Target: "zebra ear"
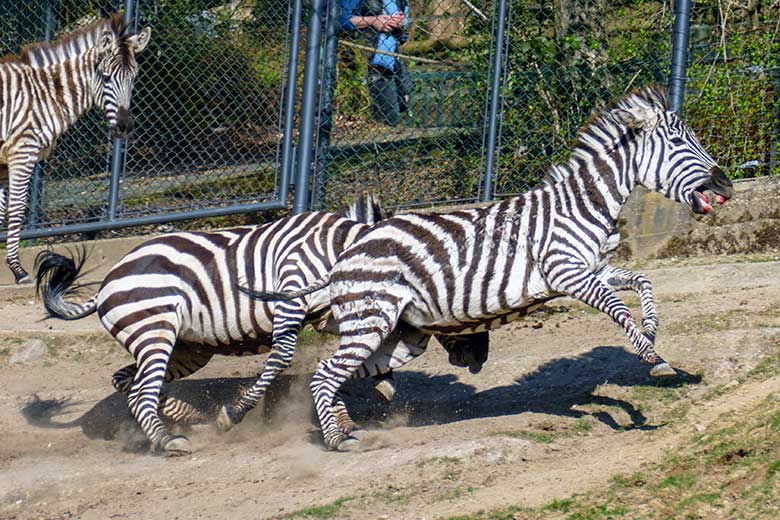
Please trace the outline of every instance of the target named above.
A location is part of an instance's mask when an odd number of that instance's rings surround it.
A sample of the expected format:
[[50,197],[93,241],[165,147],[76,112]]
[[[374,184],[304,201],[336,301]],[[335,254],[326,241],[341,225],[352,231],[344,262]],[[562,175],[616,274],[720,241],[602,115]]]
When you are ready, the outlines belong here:
[[650,109],[638,108],[631,111],[619,108],[611,110],[612,117],[618,122],[625,125],[630,128],[649,130],[654,127],[658,119],[658,114]]
[[142,52],[146,47],[149,42],[151,33],[151,28],[147,26],[137,34],[129,38],[130,42],[136,53]]
[[100,54],[107,54],[112,50],[114,42],[114,34],[110,31],[103,31],[98,40],[97,45],[98,50]]

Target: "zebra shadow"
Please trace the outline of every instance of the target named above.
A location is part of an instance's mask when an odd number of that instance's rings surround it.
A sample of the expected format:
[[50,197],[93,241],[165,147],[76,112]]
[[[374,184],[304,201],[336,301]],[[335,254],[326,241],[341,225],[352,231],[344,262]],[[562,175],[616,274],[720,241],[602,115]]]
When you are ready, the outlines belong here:
[[[125,451],[143,452],[149,449],[149,443],[129,409],[126,395],[114,392],[84,411],[84,403],[67,398],[44,399],[34,396],[21,409],[21,414],[29,424],[39,428],[50,429],[80,428],[85,436],[91,439],[119,441]],[[310,429],[316,419],[308,386],[312,373],[280,375],[269,388],[257,410],[248,415],[244,422],[235,429],[256,432],[258,423],[266,430],[286,421],[300,423],[303,429]],[[236,399],[243,390],[255,383],[255,377],[232,378],[187,379],[168,383],[163,388],[164,394],[187,402],[199,412],[199,417],[194,424],[207,424],[215,421],[221,406]],[[175,433],[186,433],[192,428],[193,424],[179,424],[164,421]]]
[[[548,361],[531,372],[518,377],[513,384],[477,391],[473,386],[459,382],[456,374],[430,376],[420,372],[402,371],[395,375],[398,390],[392,405],[377,406],[369,394],[371,388],[362,382],[355,382],[355,398],[350,410],[355,420],[366,425],[377,425],[390,416],[397,414],[404,415],[409,426],[422,426],[455,422],[464,420],[512,415],[529,412],[577,418],[589,415],[612,429],[656,429],[659,425],[650,425],[641,409],[627,400],[596,394],[597,388],[606,382],[623,387],[676,387],[701,383],[701,377],[679,369],[676,377],[658,380],[649,377],[649,365],[641,363],[634,354],[621,347],[601,346],[573,358],[561,358]],[[628,416],[630,423],[621,425],[611,412],[603,411],[592,413],[580,409],[588,405],[621,410]],[[490,360],[479,376],[490,378]]]
[[[576,357],[550,360],[531,372],[516,379],[513,384],[477,391],[474,386],[459,381],[455,367],[452,374],[433,375],[411,370],[398,371],[395,376],[397,392],[392,403],[388,405],[378,401],[368,380],[349,381],[344,386],[345,397],[352,417],[360,424],[379,428],[390,416],[404,415],[409,426],[423,426],[530,412],[578,418],[589,415],[613,429],[655,429],[658,425],[649,425],[642,411],[627,400],[594,394],[604,382],[625,387],[677,387],[701,382],[701,378],[679,369],[677,377],[660,381],[650,379],[648,365],[641,364],[633,354],[620,347],[601,346]],[[66,399],[32,400],[20,410],[28,423],[41,428],[80,428],[89,439],[119,440],[126,451],[141,452],[148,449],[148,442],[128,408],[125,394],[112,393],[75,418],[71,418],[84,404]],[[233,429],[253,434],[274,429],[283,423],[294,422],[301,431],[311,430],[318,424],[308,387],[312,373],[288,374],[277,377],[256,411],[249,414],[243,423]],[[164,385],[166,395],[186,401],[201,412],[204,423],[213,422],[222,404],[236,399],[240,392],[254,383],[255,377],[180,380]],[[595,405],[623,410],[632,422],[623,426],[608,412],[589,413],[576,407]],[[490,378],[489,360],[480,376]],[[181,432],[187,433],[188,426],[169,425]]]

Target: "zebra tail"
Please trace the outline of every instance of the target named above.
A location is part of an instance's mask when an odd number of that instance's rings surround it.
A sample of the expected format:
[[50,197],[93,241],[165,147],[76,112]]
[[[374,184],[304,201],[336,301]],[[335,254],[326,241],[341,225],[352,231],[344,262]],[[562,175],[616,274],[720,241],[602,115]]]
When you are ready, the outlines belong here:
[[36,292],[42,299],[45,307],[51,317],[66,320],[76,320],[86,317],[96,311],[97,294],[93,295],[90,299],[83,303],[67,301],[65,297],[78,295],[79,291],[86,285],[75,284],[85,273],[81,273],[87,258],[86,248],[82,246],[81,251],[69,252],[70,256],[61,255],[49,250],[40,252],[35,260],[36,276]]
[[290,301],[307,295],[322,289],[330,284],[330,274],[328,273],[321,279],[314,282],[308,286],[296,291],[286,292],[256,291],[252,289],[238,285],[240,291],[254,299],[262,301]]
[[387,218],[390,216],[388,211],[382,207],[379,197],[368,191],[363,191],[350,205],[346,210],[342,210],[339,214],[351,220],[371,225]]

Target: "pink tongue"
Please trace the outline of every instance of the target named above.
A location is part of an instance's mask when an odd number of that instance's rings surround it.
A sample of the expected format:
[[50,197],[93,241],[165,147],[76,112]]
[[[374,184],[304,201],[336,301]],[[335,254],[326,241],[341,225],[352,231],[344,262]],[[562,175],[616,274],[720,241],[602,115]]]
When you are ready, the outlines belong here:
[[721,195],[717,194],[715,196],[717,204],[722,205],[726,202],[726,198]]

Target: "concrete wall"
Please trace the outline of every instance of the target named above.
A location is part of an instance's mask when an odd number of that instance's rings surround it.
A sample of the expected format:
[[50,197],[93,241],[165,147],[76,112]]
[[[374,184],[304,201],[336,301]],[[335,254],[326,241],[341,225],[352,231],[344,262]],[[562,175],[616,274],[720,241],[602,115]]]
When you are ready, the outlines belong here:
[[632,195],[621,216],[623,244],[629,248],[632,258],[644,258],[714,254],[757,253],[775,252],[780,248],[780,177],[763,177],[735,183],[735,197],[706,216],[694,215],[688,207],[671,201],[660,195],[639,189]]

